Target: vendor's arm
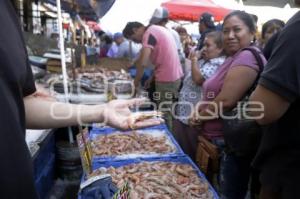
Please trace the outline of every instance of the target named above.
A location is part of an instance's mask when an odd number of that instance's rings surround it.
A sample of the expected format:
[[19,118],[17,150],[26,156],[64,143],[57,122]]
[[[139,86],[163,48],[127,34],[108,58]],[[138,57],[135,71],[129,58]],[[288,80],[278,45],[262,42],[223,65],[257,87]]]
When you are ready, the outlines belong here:
[[135,63],[137,72],[136,71],[136,76],[134,82],[136,88],[139,88],[140,83],[143,76],[144,70],[144,69],[147,65],[149,58],[151,54],[151,48],[145,47],[144,46],[141,50],[139,57]]
[[[273,122],[279,119],[288,109],[290,105],[290,102],[284,98],[268,89],[260,85],[258,85],[254,92],[252,94],[250,98],[250,101],[255,102],[259,102],[260,104],[256,105],[252,105],[252,108],[257,108],[259,109],[258,105],[263,107],[263,112],[258,111],[252,112],[251,111],[251,116],[257,116],[257,122],[262,125],[268,124]],[[261,114],[263,114],[263,117],[260,117]]]
[[[300,75],[299,71],[300,65],[300,59],[299,55],[300,49],[299,30],[299,23],[295,23],[286,27],[284,31],[279,35],[274,44],[271,56],[260,77],[259,84],[250,97],[250,102],[259,102],[263,107],[263,117],[257,117],[257,123],[264,125],[275,122],[281,118],[295,101],[299,99],[300,93]],[[257,111],[253,111],[249,113],[255,117],[262,112]]]
[[149,89],[151,86],[151,84],[154,80],[154,73],[152,73],[150,77],[146,80],[144,85],[144,89]]
[[[132,115],[132,114],[129,108],[139,105],[145,101],[144,99],[120,100],[115,100],[103,105],[75,105],[57,102],[48,101],[41,98],[30,95],[24,98],[25,109],[26,113],[26,122],[27,128],[31,128],[35,129],[42,128],[54,128],[95,122],[100,123],[104,123],[111,126],[122,129],[128,129],[130,126],[129,119]],[[157,119],[158,120],[150,120],[139,123],[135,125],[138,128],[148,126],[156,125],[160,124],[161,120]]]
[[[229,70],[224,81],[221,91],[215,98],[212,102],[212,104],[210,104],[204,109],[200,111],[199,115],[202,121],[214,119],[218,117],[221,111],[229,110],[234,107],[247,91],[251,86],[255,80],[257,76],[257,71],[249,67],[245,66],[236,66]],[[213,117],[206,117],[211,116]]]

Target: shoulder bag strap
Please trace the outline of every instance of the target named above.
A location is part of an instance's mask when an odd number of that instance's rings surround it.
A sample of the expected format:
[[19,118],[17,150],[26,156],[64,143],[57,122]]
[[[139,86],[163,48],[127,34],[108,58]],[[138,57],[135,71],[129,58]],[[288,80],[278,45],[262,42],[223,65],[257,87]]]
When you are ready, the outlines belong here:
[[246,93],[246,96],[250,95],[255,88],[260,77],[260,75],[262,72],[264,68],[264,63],[262,59],[261,54],[263,57],[263,54],[257,50],[251,47],[247,47],[247,48],[242,49],[242,51],[247,50],[251,52],[257,61],[259,67],[259,71],[257,76],[256,79],[253,84],[250,88]]

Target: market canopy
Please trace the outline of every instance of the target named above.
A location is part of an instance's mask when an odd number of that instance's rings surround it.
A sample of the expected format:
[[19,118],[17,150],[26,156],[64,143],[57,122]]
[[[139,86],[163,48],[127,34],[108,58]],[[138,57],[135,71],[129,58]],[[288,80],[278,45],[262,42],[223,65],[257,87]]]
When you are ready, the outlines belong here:
[[201,14],[205,12],[207,12],[211,13],[214,17],[216,21],[221,21],[227,14],[231,12],[231,10],[223,7],[214,3],[213,0],[171,0],[160,5],[165,8],[169,11],[169,19],[174,20],[196,21],[198,21]]

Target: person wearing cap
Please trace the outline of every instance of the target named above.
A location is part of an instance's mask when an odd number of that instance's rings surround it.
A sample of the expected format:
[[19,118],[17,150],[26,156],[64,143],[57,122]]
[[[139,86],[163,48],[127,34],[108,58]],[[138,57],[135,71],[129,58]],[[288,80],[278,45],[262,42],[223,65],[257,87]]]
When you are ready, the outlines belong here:
[[206,34],[208,33],[216,30],[216,27],[214,23],[214,18],[212,14],[206,12],[202,14],[199,19],[199,32],[201,37],[200,38],[198,41],[197,48],[195,49],[200,50],[202,49],[205,37]]
[[127,58],[131,60],[135,60],[137,58],[140,48],[140,46],[124,38],[123,34],[120,32],[118,32],[113,35],[113,41],[114,39],[116,49],[113,55],[114,58]]
[[120,45],[124,40],[123,34],[120,32],[118,32],[113,35],[113,39],[117,45]]
[[[162,7],[158,7],[160,8],[156,8],[150,20],[149,24],[152,24],[162,26],[167,28],[166,25],[168,23],[169,17],[169,13],[167,9]],[[180,37],[177,31],[173,29],[168,29],[172,34],[175,40],[177,48],[177,51],[182,65],[185,61],[185,57],[182,45],[180,39]]]
[[137,73],[134,82],[137,91],[139,89],[141,80],[143,73],[144,69],[147,65],[149,60],[154,64],[154,75],[155,87],[157,95],[158,108],[163,111],[169,129],[172,129],[172,117],[171,110],[173,101],[178,94],[179,89],[183,75],[182,69],[177,51],[176,44],[170,31],[163,27],[155,25],[145,26],[138,22],[128,22],[126,26],[123,31],[123,34],[126,38],[138,43],[142,43],[142,47],[139,58],[136,62]]
[[119,32],[115,33],[112,37],[112,38],[114,42],[109,49],[107,53],[107,57],[116,58],[117,58],[118,51],[119,49],[118,47],[124,40],[122,33]]

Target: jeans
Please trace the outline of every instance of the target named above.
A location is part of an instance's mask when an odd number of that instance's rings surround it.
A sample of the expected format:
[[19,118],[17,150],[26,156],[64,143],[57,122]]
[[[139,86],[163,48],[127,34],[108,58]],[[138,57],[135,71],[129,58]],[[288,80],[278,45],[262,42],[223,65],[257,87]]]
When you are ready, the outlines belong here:
[[236,156],[235,154],[231,153],[227,154],[226,152],[223,152],[221,159],[220,168],[220,185],[221,199],[244,199],[247,193],[249,181],[252,170],[250,166],[253,158],[253,156]]

